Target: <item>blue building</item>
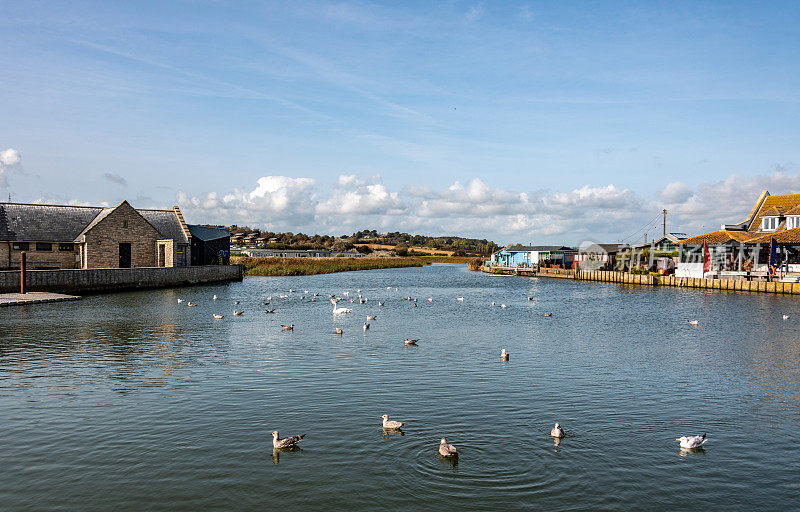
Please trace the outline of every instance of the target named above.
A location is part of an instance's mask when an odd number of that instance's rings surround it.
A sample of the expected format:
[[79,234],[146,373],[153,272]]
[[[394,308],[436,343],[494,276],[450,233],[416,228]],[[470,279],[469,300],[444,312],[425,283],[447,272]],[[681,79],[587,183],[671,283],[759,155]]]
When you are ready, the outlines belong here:
[[560,266],[564,268],[571,268],[574,254],[576,253],[575,249],[564,246],[533,246],[511,245],[491,254],[490,265],[496,266],[531,268],[541,266]]

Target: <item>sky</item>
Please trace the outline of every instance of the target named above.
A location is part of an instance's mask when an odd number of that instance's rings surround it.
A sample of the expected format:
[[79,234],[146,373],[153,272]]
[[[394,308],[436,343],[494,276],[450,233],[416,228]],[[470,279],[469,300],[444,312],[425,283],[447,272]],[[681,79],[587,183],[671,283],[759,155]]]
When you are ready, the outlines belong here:
[[498,243],[577,244],[585,240],[638,242],[661,233],[661,210],[668,209],[667,230],[698,234],[744,218],[763,188],[774,194],[800,192],[800,6],[795,2],[277,2],[221,1],[61,2],[0,0],[0,198],[23,202],[113,205],[126,199],[138,208],[180,206],[189,223],[239,224],[270,230],[341,235],[363,229],[486,238]]

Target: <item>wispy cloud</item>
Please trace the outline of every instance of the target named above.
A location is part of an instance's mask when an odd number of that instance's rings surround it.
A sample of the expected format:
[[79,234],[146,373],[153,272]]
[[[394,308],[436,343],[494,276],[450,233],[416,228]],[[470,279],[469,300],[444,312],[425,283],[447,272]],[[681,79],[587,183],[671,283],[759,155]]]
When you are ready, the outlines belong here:
[[123,186],[127,186],[127,181],[121,176],[117,174],[107,172],[102,176],[105,180],[115,184]]
[[8,187],[8,178],[7,180],[8,173],[17,168],[21,161],[21,156],[19,150],[12,148],[7,148],[7,149],[0,151],[0,187]]

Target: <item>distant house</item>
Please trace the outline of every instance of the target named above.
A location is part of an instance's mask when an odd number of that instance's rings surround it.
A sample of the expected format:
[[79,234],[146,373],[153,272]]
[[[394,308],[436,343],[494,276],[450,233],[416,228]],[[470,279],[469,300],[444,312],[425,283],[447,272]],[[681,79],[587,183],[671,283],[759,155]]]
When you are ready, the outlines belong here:
[[647,243],[633,245],[632,249],[637,250],[648,249],[663,252],[671,252],[680,250],[681,242],[689,237],[686,233],[673,232]]
[[355,251],[336,251],[313,249],[306,250],[302,249],[246,249],[241,252],[250,257],[281,257],[285,258],[314,257],[362,257],[363,255]]
[[490,260],[490,265],[510,267],[527,267],[531,268],[539,266],[556,266],[571,267],[575,249],[565,246],[532,246],[510,245],[492,254]]
[[31,269],[162,267],[183,266],[190,265],[191,235],[178,206],[169,210],[147,209],[134,209],[126,200],[115,207],[99,207],[10,203],[0,203],[0,268],[18,268],[21,252],[26,251],[28,265]]
[[631,248],[627,244],[619,243],[589,243],[581,246],[574,258],[573,267],[577,269],[588,270],[601,270],[613,268],[616,255]]

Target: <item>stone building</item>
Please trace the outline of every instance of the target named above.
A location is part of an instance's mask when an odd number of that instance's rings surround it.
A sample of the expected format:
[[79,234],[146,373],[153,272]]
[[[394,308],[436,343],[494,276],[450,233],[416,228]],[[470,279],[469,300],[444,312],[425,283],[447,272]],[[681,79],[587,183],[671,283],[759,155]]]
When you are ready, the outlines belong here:
[[162,267],[187,266],[191,264],[191,231],[177,205],[171,210],[135,209],[126,201],[115,207],[97,207],[8,203],[0,203],[0,268],[18,268],[21,252],[26,251],[29,269]]

